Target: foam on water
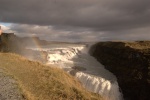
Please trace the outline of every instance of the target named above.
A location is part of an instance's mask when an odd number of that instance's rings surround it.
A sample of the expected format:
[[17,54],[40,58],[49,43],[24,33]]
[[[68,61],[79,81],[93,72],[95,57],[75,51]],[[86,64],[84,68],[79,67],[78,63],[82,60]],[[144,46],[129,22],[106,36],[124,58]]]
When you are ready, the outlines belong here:
[[[106,100],[122,100],[122,95],[119,90],[119,88],[116,77],[110,72],[104,68],[104,66],[97,61],[94,57],[90,56],[87,52],[88,52],[88,48],[84,45],[80,45],[76,46],[73,45],[73,46],[62,47],[62,46],[54,48],[49,47],[41,49],[44,51],[47,51],[48,55],[47,54],[47,59],[49,64],[55,64],[59,65],[59,67],[64,69],[65,70],[70,73],[74,72],[74,76],[82,83],[84,87],[88,89],[90,91],[101,94]],[[34,48],[34,50],[39,50],[36,48]]]

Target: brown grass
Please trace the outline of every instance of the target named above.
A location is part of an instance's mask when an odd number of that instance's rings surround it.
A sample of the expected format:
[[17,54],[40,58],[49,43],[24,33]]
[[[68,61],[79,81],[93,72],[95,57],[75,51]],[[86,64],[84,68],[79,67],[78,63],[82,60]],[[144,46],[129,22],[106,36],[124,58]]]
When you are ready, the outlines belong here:
[[96,94],[86,91],[76,79],[65,72],[57,68],[53,68],[45,65],[43,65],[38,62],[33,62],[28,60],[21,56],[9,53],[0,53],[0,68],[4,70],[11,75],[14,76],[23,92],[23,93],[28,100],[101,100],[103,99],[99,96],[101,95]]
[[123,41],[110,41],[108,42],[99,42],[96,44],[94,46],[98,44],[101,44],[99,45],[111,48],[119,48],[117,49],[121,48],[119,49],[126,47],[134,49],[141,50],[150,49],[150,41],[135,41],[131,42]]

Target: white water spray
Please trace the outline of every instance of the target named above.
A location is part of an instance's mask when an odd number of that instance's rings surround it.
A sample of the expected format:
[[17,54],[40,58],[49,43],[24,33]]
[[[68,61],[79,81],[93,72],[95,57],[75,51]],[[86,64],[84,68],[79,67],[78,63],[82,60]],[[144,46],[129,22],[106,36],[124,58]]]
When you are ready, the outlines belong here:
[[104,66],[99,63],[95,58],[91,56],[87,53],[88,49],[85,45],[80,45],[76,46],[72,45],[74,46],[69,46],[62,48],[64,46],[61,46],[61,48],[50,48],[49,46],[49,49],[45,48],[45,49],[48,53],[47,59],[49,64],[55,64],[59,65],[59,67],[64,69],[65,70],[70,73],[73,73],[76,78],[82,83],[84,87],[88,89],[90,91],[101,94],[104,98],[106,100],[122,100],[122,95],[119,90],[119,88],[116,77],[110,72],[104,68]]

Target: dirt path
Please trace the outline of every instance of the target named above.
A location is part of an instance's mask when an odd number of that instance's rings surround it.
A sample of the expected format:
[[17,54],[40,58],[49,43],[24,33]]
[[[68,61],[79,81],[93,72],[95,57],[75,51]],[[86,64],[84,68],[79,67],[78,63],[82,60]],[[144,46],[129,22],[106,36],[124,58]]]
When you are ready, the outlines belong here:
[[0,100],[25,100],[23,97],[23,96],[20,91],[15,80],[10,76],[5,74],[3,71],[3,70],[0,69]]

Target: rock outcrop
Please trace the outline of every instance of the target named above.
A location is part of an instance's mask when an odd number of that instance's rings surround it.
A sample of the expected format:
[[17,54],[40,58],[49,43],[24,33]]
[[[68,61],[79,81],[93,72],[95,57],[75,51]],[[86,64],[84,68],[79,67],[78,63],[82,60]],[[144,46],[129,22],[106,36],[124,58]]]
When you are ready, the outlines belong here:
[[40,52],[43,56],[38,58],[34,55],[39,55],[39,52],[31,50],[32,49],[27,49],[26,47],[30,46],[30,47],[34,46],[35,47],[34,41],[35,41],[39,44],[37,45],[41,45],[45,43],[46,46],[46,42],[43,40],[38,39],[40,38],[34,37],[19,37],[17,36],[13,33],[2,33],[0,37],[1,39],[0,48],[0,52],[9,52],[18,54],[28,58],[31,60],[32,60],[45,61],[46,53],[44,52]]
[[90,53],[93,56],[101,63],[110,71],[115,74],[118,80],[119,85],[123,93],[125,100],[149,100],[150,96],[150,41],[141,41],[137,42],[101,42],[96,44],[91,48]]
[[23,47],[23,45],[21,41],[21,38],[17,37],[14,33],[8,33],[10,34],[6,33],[2,33],[1,35],[1,39],[0,50],[2,52],[20,52]]

